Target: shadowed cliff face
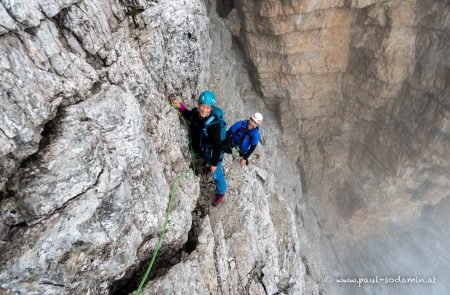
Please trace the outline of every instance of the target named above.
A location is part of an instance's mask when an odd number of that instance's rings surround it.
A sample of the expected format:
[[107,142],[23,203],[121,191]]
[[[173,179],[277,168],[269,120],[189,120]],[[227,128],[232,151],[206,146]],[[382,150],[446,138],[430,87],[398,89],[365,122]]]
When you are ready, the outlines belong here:
[[333,294],[357,294],[361,292],[381,294],[444,294],[449,287],[449,255],[446,250],[450,244],[448,236],[450,191],[450,40],[449,4],[444,1],[252,1],[237,1],[243,27],[240,38],[245,47],[246,53],[254,68],[253,76],[267,104],[278,111],[283,129],[283,140],[292,158],[297,159],[302,170],[308,208],[305,219],[317,219],[317,224],[309,220],[310,240],[320,244],[320,251],[316,253],[323,276],[404,275],[436,276],[438,283],[430,285],[366,285],[361,288],[353,285],[329,284],[323,286]]

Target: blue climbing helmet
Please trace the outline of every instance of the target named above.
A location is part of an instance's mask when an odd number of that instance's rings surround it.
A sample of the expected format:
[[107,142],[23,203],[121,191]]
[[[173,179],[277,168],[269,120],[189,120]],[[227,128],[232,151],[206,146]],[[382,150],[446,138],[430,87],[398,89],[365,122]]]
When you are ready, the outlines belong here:
[[212,107],[215,105],[215,94],[212,92],[208,90],[204,90],[206,91],[201,92],[198,99],[198,103],[200,104],[204,104],[208,105]]
[[216,106],[215,105],[215,95],[212,91],[206,90],[200,93],[198,100],[198,104],[205,104],[211,106],[211,112],[209,117],[204,124],[202,134],[200,138],[200,146],[205,147],[209,147],[203,143],[203,138],[208,138],[208,132],[207,130],[210,125],[216,124],[220,124],[220,138],[222,142],[225,138],[226,132],[226,123],[223,118],[224,114],[223,110]]

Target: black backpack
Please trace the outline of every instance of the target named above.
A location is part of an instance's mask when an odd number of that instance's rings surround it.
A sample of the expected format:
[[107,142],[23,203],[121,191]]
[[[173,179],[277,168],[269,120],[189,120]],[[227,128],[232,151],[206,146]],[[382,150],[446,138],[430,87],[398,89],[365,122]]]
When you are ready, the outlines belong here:
[[222,142],[225,140],[226,134],[226,127],[227,123],[225,122],[223,118],[224,112],[219,107],[213,106],[211,111],[211,115],[205,123],[203,129],[202,134],[200,138],[200,145],[203,147],[211,147],[209,146],[203,145],[202,142],[203,136],[207,137],[208,135],[207,128],[212,125],[215,124],[220,124],[220,139]]

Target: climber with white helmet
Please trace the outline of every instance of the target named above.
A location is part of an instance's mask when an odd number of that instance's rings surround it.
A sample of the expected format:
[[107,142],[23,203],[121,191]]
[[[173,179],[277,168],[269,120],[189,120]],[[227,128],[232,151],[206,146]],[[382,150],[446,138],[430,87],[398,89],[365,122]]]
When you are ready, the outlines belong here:
[[212,176],[216,186],[215,195],[212,202],[214,206],[219,205],[223,200],[226,188],[226,183],[224,174],[222,168],[222,159],[223,155],[222,148],[222,142],[225,137],[226,124],[223,120],[223,113],[221,109],[215,106],[215,94],[207,90],[200,93],[198,100],[198,108],[193,108],[192,110],[188,110],[185,105],[176,100],[171,100],[172,105],[178,109],[178,110],[189,123],[189,128],[190,138],[194,154],[203,160],[207,163],[205,167]]
[[260,138],[259,127],[263,120],[263,116],[259,112],[255,112],[248,120],[242,120],[238,121],[231,126],[228,130],[226,134],[226,138],[223,144],[223,150],[228,153],[232,154],[232,148],[236,147],[239,149],[239,153],[242,158],[240,160],[240,165],[243,167],[246,163],[248,166],[248,159],[255,149],[258,143]]

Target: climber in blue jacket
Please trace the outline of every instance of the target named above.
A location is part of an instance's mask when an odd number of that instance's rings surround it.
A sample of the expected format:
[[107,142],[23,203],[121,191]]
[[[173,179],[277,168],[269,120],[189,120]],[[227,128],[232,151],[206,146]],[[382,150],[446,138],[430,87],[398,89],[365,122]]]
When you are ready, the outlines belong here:
[[226,134],[226,139],[223,148],[224,151],[231,154],[232,152],[232,148],[236,147],[239,149],[239,153],[242,158],[240,160],[240,164],[242,167],[247,164],[248,166],[248,159],[255,149],[258,143],[260,138],[259,127],[263,120],[263,116],[259,112],[255,112],[248,120],[242,120],[238,121],[231,126],[228,130]]
[[226,189],[226,182],[222,167],[222,141],[220,135],[220,124],[215,124],[218,118],[214,117],[212,109],[215,105],[215,94],[210,91],[204,91],[199,95],[198,102],[198,107],[191,110],[187,109],[185,105],[174,99],[170,102],[178,110],[189,123],[190,138],[193,150],[196,156],[206,161],[209,165],[208,169],[213,179],[216,186],[216,193],[212,203],[216,206],[222,203]]

